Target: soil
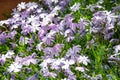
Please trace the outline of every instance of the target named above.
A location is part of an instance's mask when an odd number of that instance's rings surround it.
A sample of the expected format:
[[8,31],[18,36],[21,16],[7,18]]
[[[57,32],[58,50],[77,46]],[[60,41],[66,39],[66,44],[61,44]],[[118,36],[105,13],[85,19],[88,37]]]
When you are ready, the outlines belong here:
[[18,3],[23,2],[29,2],[31,0],[0,0],[0,20],[3,20],[8,18],[4,16],[6,15],[6,16],[12,12],[12,9],[16,7]]

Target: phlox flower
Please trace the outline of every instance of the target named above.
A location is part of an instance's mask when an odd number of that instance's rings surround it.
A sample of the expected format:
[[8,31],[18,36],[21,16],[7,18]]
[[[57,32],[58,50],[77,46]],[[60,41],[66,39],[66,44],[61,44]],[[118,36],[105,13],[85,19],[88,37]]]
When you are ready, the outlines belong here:
[[62,44],[57,44],[52,47],[47,47],[43,49],[44,55],[43,57],[45,58],[49,58],[47,57],[52,58],[55,56],[59,56],[60,51],[61,52],[64,45]]
[[25,2],[20,2],[22,3],[18,4],[17,8],[19,12],[20,11],[23,9],[26,9],[26,3]]
[[52,16],[58,15],[58,11],[60,11],[61,7],[59,6],[55,6],[55,7],[51,12],[50,14],[54,15]]
[[38,4],[34,2],[30,2],[26,4],[27,8],[27,11],[35,10],[38,6]]
[[91,61],[87,58],[89,57],[83,56],[79,56],[79,58],[77,60],[78,62],[84,64],[85,65],[89,65],[87,64]]
[[71,8],[70,6],[71,11],[75,11],[79,10],[80,6],[80,3],[75,3]]
[[31,62],[33,64],[34,64],[38,63],[38,59],[35,59],[35,53],[32,54],[32,55],[22,58],[17,56],[15,59],[15,62],[17,62],[21,64],[22,65],[24,65],[29,66]]
[[25,37],[21,36],[19,40],[19,43],[22,43],[23,45],[29,43],[29,40],[31,40],[27,37]]
[[6,54],[5,57],[7,58],[11,58],[15,53],[14,54],[13,50],[9,50]]
[[0,44],[6,42],[7,35],[6,32],[2,32],[0,35]]
[[57,3],[59,1],[57,0],[50,0],[53,2]]
[[69,75],[68,78],[68,80],[77,80],[76,77],[76,75]]
[[53,42],[55,38],[54,37],[56,33],[56,31],[50,31],[50,32],[46,34],[46,35],[42,40],[45,44],[49,45]]
[[65,37],[73,35],[73,31],[71,29],[67,29],[64,34]]
[[43,49],[42,44],[43,46],[43,42],[39,42],[41,43],[37,44],[36,49],[37,50],[41,51]]
[[4,64],[6,60],[6,56],[5,55],[1,55],[0,58],[0,64]]
[[49,67],[47,65],[52,63],[54,60],[50,58],[46,58],[48,59],[44,59],[42,63],[39,65],[43,68]]
[[85,68],[83,67],[76,67],[75,70],[83,72],[85,72]]
[[36,73],[32,76],[31,76],[27,79],[25,80],[37,80],[38,76],[38,73]]
[[74,47],[69,49],[66,54],[65,58],[67,59],[71,59],[75,61],[77,60],[79,56],[78,53],[79,53],[81,49],[80,45],[76,45],[78,46],[74,46]]
[[75,61],[73,60],[65,60],[63,63],[62,69],[66,69],[65,70],[70,68],[70,64],[71,65],[75,64]]
[[54,69],[60,71],[61,65],[63,64],[64,60],[64,58],[59,59],[55,60],[54,60],[51,65],[51,69]]
[[120,51],[120,45],[117,45],[112,48],[114,48],[114,52],[117,53]]
[[43,74],[43,76],[48,77],[56,78],[57,74],[52,72],[45,72],[47,73]]
[[67,42],[69,42],[73,40],[74,40],[75,37],[73,36],[68,36],[66,39]]
[[6,36],[9,38],[14,39],[15,35],[17,34],[17,30],[16,32],[15,30],[11,32]]
[[22,67],[23,66],[19,63],[13,62],[9,67],[7,70],[9,72],[17,72],[21,71]]

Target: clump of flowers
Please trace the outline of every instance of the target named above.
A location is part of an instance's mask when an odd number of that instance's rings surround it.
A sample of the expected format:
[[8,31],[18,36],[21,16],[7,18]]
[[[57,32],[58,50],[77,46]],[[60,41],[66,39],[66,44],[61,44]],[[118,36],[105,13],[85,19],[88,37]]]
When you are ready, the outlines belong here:
[[[7,76],[12,80],[21,79],[34,80],[39,79],[41,80],[48,79],[70,80],[89,79],[94,80],[101,79],[105,76],[102,72],[98,72],[99,69],[103,71],[104,65],[109,65],[109,61],[118,62],[120,57],[115,57],[111,56],[112,52],[119,55],[120,45],[116,45],[119,43],[119,36],[117,39],[116,34],[120,31],[118,30],[120,16],[119,16],[117,11],[113,10],[109,11],[104,9],[106,8],[101,5],[105,2],[101,0],[94,5],[90,5],[85,8],[81,7],[84,5],[79,2],[75,1],[72,6],[70,0],[40,0],[39,3],[33,2],[26,3],[22,2],[16,6],[18,7],[12,10],[14,11],[11,13],[12,17],[6,20],[0,21],[0,29],[1,27],[0,34],[0,67],[4,68],[0,72],[4,71],[4,74],[0,74],[1,75],[5,76],[1,79],[9,78]],[[87,12],[93,14],[90,18],[83,16],[88,14],[82,14],[82,9],[88,10],[93,12]],[[99,39],[108,42],[106,43],[101,43],[100,45]],[[106,55],[108,60],[104,63],[104,56]],[[76,17],[81,17],[77,20]],[[109,51],[111,54],[107,55]],[[25,77],[18,77],[22,75]],[[95,8],[101,8],[98,10]],[[115,49],[114,51],[111,49]],[[107,69],[109,68],[104,68]]]

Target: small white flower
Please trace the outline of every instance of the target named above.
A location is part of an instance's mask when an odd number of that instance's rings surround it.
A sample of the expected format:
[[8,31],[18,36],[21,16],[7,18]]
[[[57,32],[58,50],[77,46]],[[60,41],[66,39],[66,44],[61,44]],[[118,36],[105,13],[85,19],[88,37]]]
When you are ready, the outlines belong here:
[[55,16],[52,14],[50,14],[46,16],[44,15],[40,15],[44,17],[41,23],[41,26],[45,26],[52,22],[52,18]]
[[13,65],[12,63],[7,70],[9,71],[7,72],[17,72],[21,71],[22,65],[18,63],[14,62],[13,61]]
[[32,22],[31,25],[32,25],[31,28],[33,32],[35,32],[39,30],[39,28],[40,24],[36,22]]
[[67,60],[63,62],[64,66],[63,64],[62,69],[66,69],[64,70],[69,69],[69,66],[75,64],[75,61],[73,60],[68,60],[70,61]]
[[117,53],[120,51],[120,45],[117,45],[113,47],[115,50],[114,52]]
[[38,16],[40,16],[41,19],[42,17],[42,19],[46,17],[48,14],[46,13],[42,13]]
[[62,79],[60,80],[69,80],[66,78]]
[[80,63],[84,63],[82,64],[86,65],[91,61],[87,58],[89,57],[83,56],[79,56],[78,61]]
[[26,4],[27,8],[27,11],[33,10],[37,8],[38,7],[37,3],[33,2],[30,2]]
[[50,0],[53,2],[57,3],[59,1],[57,0]]
[[71,11],[75,11],[79,10],[80,6],[80,4],[79,3],[75,3],[71,8],[70,6]]
[[7,56],[4,55],[0,56],[0,64],[1,64],[5,63],[6,59],[6,57]]
[[58,15],[58,11],[62,8],[60,6],[56,6],[51,12],[51,13],[53,16]]
[[28,18],[27,19],[27,23],[36,22],[37,19],[38,21],[38,17],[34,16],[36,15],[32,15]]
[[72,34],[72,30],[71,29],[67,29],[64,34],[65,37],[70,36]]
[[20,43],[24,44],[23,45],[28,43],[30,40],[28,37],[25,37],[21,36],[19,42]]
[[74,69],[82,72],[86,71],[85,70],[85,68],[83,67],[77,67]]
[[10,50],[6,53],[5,57],[7,58],[11,58],[13,54],[16,54],[11,50]]
[[22,9],[26,9],[26,5],[25,2],[21,2],[20,5],[19,3],[17,7],[20,12]]
[[41,51],[43,49],[42,44],[43,46],[43,42],[39,42],[41,43],[37,44],[36,49],[37,50]]
[[11,26],[11,29],[17,29],[19,25],[20,24],[15,24]]

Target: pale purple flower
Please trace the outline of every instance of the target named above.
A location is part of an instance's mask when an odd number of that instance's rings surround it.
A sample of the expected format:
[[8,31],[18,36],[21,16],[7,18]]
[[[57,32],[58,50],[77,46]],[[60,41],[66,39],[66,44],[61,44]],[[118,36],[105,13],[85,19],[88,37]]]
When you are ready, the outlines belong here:
[[64,47],[64,44],[56,44],[55,46],[54,44],[53,51],[53,52],[57,54],[57,53],[61,52],[63,47]]
[[54,15],[52,16],[58,15],[58,11],[60,11],[61,7],[59,6],[55,6],[51,12],[50,14]]
[[68,80],[77,80],[76,77],[76,75],[69,75],[68,78]]
[[65,64],[62,63],[64,62],[64,58],[57,58],[59,59],[55,59],[52,63],[51,65],[51,69],[55,70],[54,69],[59,71],[60,73],[61,66]]
[[71,24],[74,19],[71,15],[72,14],[67,14],[64,19],[65,19],[65,22],[67,23],[65,23],[67,27],[70,27]]
[[20,45],[22,42],[23,45],[28,43],[30,39],[27,37],[25,37],[21,36],[19,40]]
[[26,24],[26,26],[25,24],[23,28],[22,26],[22,30],[21,33],[25,35],[29,33],[32,33],[33,32],[32,27],[31,25]]
[[53,58],[54,53],[53,55],[52,50],[52,48],[50,47],[46,47],[48,48],[43,49],[45,59],[46,58]]
[[46,72],[46,73],[42,75],[45,77],[49,77],[56,78],[57,76],[57,74],[52,72]]
[[67,29],[64,34],[65,38],[66,37],[73,35],[73,31],[71,29]]
[[0,43],[2,43],[6,42],[7,35],[6,32],[2,32],[0,35]]
[[64,70],[64,75],[67,76],[74,75],[74,74],[69,67],[68,69]]
[[71,23],[69,26],[71,30],[75,33],[77,28],[77,27],[76,23]]
[[66,54],[65,58],[67,59],[71,59],[76,61],[77,60],[79,56],[78,53],[79,53],[81,49],[80,45],[76,45],[78,46],[74,46],[74,47],[69,49]]
[[59,4],[61,7],[61,11],[64,11],[66,6],[69,4],[70,0],[60,0]]
[[38,73],[35,73],[35,74],[27,79],[25,80],[38,80]]
[[114,32],[110,32],[106,34],[105,33],[104,39],[107,40],[111,38],[114,34]]
[[0,64],[4,65],[2,64],[4,64],[6,60],[6,56],[5,55],[1,55],[0,58]]
[[52,58],[55,56],[59,56],[59,53],[63,50],[61,49],[65,46],[62,44],[57,44],[52,47],[47,47],[43,49],[44,54],[44,58],[49,58],[47,57]]
[[14,39],[15,35],[17,34],[17,30],[16,32],[15,30],[11,32],[6,36],[9,38]]
[[44,43],[48,45],[52,44],[53,40],[54,42],[55,37],[54,37],[56,33],[56,31],[50,31],[50,32],[46,34],[46,35],[42,40]]
[[29,63],[36,64],[38,63],[38,59],[35,59],[35,55],[37,54],[33,53],[32,55],[22,58],[17,56],[16,55],[15,62],[22,64],[20,65],[24,65],[29,66],[31,64]]
[[10,80],[15,80],[15,74],[11,74],[11,76]]
[[66,39],[67,42],[69,42],[73,40],[74,40],[75,37],[73,36],[68,36]]
[[86,31],[85,27],[86,25],[87,27],[88,23],[85,19],[81,18],[80,19],[80,20],[78,24],[76,22],[76,26],[80,29],[79,31],[81,35],[84,35]]
[[21,22],[25,20],[27,23],[26,19],[29,17],[30,13],[29,11],[23,11],[22,13],[21,11],[20,18],[23,20]]
[[97,8],[98,9],[106,9],[101,5],[104,1],[103,0],[99,0],[96,4],[91,4],[87,6],[87,9],[90,9],[90,11],[95,12]]
[[38,63],[38,59],[35,59],[35,55],[37,54],[33,53],[32,55],[27,57],[23,58],[21,62],[23,65],[27,65],[27,66],[31,64],[29,63],[36,64]]
[[39,28],[38,37],[40,41],[42,40],[47,32],[47,31],[42,28]]
[[41,69],[43,76],[48,77],[52,77],[54,78],[58,75],[56,73],[50,72],[49,73],[48,66],[54,62],[54,59],[48,58],[49,59],[44,59],[42,63],[39,65],[43,68]]
[[56,31],[57,32],[59,27],[57,27],[59,26],[51,23],[51,24],[47,26],[53,31]]

